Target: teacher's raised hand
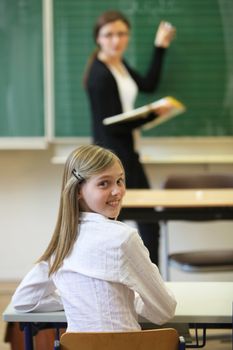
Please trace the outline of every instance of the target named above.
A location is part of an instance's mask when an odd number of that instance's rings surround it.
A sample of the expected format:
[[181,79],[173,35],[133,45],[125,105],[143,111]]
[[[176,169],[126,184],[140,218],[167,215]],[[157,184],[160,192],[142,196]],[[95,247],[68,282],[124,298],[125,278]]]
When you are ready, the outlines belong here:
[[176,29],[173,25],[168,22],[164,21],[161,21],[157,30],[155,37],[155,46],[159,47],[168,48],[171,42],[174,38],[176,34]]

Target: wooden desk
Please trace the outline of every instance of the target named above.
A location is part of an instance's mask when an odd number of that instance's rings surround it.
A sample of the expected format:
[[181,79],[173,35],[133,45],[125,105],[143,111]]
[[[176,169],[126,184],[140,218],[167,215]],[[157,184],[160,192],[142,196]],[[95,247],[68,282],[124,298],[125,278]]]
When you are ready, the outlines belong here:
[[[233,189],[209,189],[187,190],[176,190],[134,189],[128,189],[123,200],[123,209],[120,218],[121,220],[126,219],[135,220],[143,222],[150,222],[164,220],[233,220]],[[155,210],[147,211],[148,208],[154,208]]]
[[233,189],[215,189],[181,190],[166,189],[162,190],[148,189],[128,189],[124,198],[123,203],[123,207],[129,208],[135,208],[142,207],[146,208],[161,207],[171,208],[194,207],[233,207]]
[[[170,321],[173,323],[186,323],[198,325],[205,328],[215,326],[216,328],[225,326],[227,328],[232,327],[232,313],[233,291],[233,282],[166,282],[167,286],[173,291],[177,301],[177,307],[175,317]],[[3,313],[3,319],[7,322],[20,322],[25,324],[27,330],[31,323],[36,322],[66,323],[66,319],[64,311],[57,312],[29,313],[20,313],[15,311],[11,304],[10,304]],[[28,347],[25,349],[29,350],[33,349],[33,347]],[[145,319],[139,318],[140,321],[145,322]],[[31,332],[29,328],[29,337]]]

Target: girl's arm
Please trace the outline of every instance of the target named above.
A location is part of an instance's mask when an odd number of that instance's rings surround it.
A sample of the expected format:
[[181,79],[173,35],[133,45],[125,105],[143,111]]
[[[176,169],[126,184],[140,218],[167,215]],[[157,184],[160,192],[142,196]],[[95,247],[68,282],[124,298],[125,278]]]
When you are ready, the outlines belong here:
[[63,306],[61,302],[60,296],[56,293],[56,288],[51,278],[48,277],[48,262],[40,262],[34,266],[30,272],[26,275],[20,284],[17,288],[12,298],[12,302],[14,307],[17,311],[26,312],[36,311],[39,312],[56,311],[63,310]]
[[166,286],[162,278],[156,265],[151,262],[148,251],[144,245],[139,235],[135,232],[125,244],[123,251],[121,275],[122,275],[122,283],[126,284],[128,287],[136,292],[135,303],[136,312],[156,324],[162,324],[171,319],[174,315],[176,307],[176,301],[171,291]]

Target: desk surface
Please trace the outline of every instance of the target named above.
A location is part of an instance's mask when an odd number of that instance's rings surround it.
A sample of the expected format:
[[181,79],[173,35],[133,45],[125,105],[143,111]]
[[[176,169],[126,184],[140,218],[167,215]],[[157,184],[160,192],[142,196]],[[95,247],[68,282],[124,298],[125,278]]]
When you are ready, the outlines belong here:
[[[166,282],[169,288],[173,291],[177,301],[176,316],[170,321],[176,323],[204,323],[221,324],[225,323],[232,324],[233,282]],[[15,311],[11,304],[10,304],[3,313],[3,320],[10,322],[66,322],[64,311],[59,312],[37,313],[20,313]]]
[[204,207],[233,207],[233,189],[217,189],[179,190],[172,190],[138,189],[128,189],[125,196],[123,200],[123,207],[129,207],[133,208],[142,207],[146,208],[151,207],[171,207],[169,208],[193,207],[197,208]]

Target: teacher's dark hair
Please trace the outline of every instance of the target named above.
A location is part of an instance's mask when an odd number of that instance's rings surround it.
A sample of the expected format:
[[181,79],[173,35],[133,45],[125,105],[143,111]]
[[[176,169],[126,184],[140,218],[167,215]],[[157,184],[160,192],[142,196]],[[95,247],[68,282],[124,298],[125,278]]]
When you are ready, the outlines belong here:
[[130,29],[131,26],[129,21],[126,17],[125,15],[118,11],[113,11],[113,10],[111,11],[107,11],[103,13],[98,17],[95,25],[93,29],[93,35],[95,42],[96,42],[100,29],[105,25],[109,23],[114,22],[119,20],[125,23],[128,28]]
[[[125,24],[130,30],[131,26],[129,21],[124,14],[118,11],[112,10],[103,13],[98,17],[93,29],[93,37],[96,44],[97,44],[97,40],[99,33],[100,29],[105,25],[109,23],[114,22],[119,20],[125,23]],[[83,82],[85,89],[90,69],[91,66],[94,60],[97,56],[99,51],[99,47],[97,47],[95,51],[92,53],[88,59],[84,72]]]

